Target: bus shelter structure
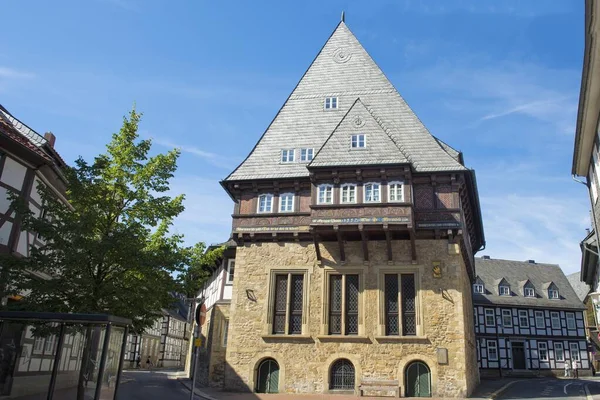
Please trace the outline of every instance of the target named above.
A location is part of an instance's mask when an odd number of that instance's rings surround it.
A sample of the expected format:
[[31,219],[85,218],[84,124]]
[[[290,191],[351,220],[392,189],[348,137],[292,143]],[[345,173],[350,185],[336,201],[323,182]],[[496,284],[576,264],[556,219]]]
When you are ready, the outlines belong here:
[[30,400],[37,399],[53,399],[57,400],[78,399],[116,399],[118,391],[128,333],[131,320],[110,315],[7,311],[0,313],[0,399]]

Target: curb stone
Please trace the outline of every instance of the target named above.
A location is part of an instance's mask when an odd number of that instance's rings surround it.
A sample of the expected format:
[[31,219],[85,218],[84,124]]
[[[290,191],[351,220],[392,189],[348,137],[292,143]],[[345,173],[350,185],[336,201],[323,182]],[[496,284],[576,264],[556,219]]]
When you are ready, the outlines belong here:
[[[198,396],[203,399],[208,400],[219,400],[203,392],[197,388],[196,388],[194,392],[195,395]],[[187,385],[189,384],[183,379],[179,378],[176,379],[188,390],[191,390],[191,385]]]

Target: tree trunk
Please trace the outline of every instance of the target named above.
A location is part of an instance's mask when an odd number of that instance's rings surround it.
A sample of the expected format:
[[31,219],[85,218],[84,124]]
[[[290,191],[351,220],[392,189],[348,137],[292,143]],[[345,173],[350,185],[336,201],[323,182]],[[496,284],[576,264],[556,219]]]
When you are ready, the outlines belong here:
[[93,372],[93,365],[91,366],[89,365],[90,351],[92,343],[92,326],[88,325],[85,331],[85,343],[82,355],[82,359],[79,376],[77,390],[77,400],[85,400],[85,392],[86,388],[85,379],[86,373],[89,378]]

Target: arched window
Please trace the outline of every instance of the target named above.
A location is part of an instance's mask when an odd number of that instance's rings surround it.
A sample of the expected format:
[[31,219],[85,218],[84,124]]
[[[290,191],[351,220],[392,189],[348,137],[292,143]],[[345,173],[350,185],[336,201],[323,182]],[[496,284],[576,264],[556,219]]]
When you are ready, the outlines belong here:
[[264,360],[259,364],[257,372],[257,378],[256,393],[278,393],[279,375],[279,365],[273,358],[269,358]]
[[404,200],[403,189],[403,182],[398,181],[388,182],[388,201],[391,202],[403,202]]
[[420,361],[415,361],[408,365],[405,371],[405,377],[406,397],[431,397],[431,376],[430,371],[427,365]]
[[258,199],[257,212],[260,213],[268,213],[272,212],[273,199],[273,195],[271,194],[261,194]]
[[353,364],[349,360],[345,359],[339,359],[332,364],[330,372],[330,390],[354,390],[355,386],[355,370]]

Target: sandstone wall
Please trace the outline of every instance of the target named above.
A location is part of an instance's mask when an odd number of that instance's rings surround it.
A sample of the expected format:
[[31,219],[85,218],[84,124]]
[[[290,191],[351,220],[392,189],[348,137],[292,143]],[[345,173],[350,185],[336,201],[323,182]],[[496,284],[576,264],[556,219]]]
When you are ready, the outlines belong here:
[[[477,362],[474,355],[473,308],[470,296],[471,288],[458,246],[448,245],[447,240],[421,240],[417,243],[418,263],[412,264],[410,258],[410,241],[393,241],[393,263],[389,264],[386,259],[385,242],[369,241],[370,262],[363,263],[361,242],[347,242],[346,247],[346,264],[339,263],[339,250],[336,243],[321,244],[322,265],[318,265],[313,244],[301,243],[264,243],[248,244],[237,248],[236,263],[236,276],[231,307],[230,332],[226,356],[225,387],[229,390],[254,391],[257,365],[266,358],[273,357],[280,365],[279,392],[296,393],[327,393],[329,386],[329,367],[338,358],[348,358],[355,365],[357,386],[364,378],[399,380],[404,395],[404,369],[413,360],[422,360],[431,368],[433,397],[460,397],[468,395],[478,380]],[[420,336],[414,337],[382,338],[379,280],[379,273],[389,272],[417,271],[419,276]],[[271,271],[277,269],[308,271],[308,312],[305,316],[305,330],[301,337],[271,335],[268,329],[269,284]],[[363,286],[361,304],[359,336],[328,336],[323,325],[325,311],[323,282],[327,271],[361,271]],[[437,348],[448,349],[448,364],[438,364]],[[434,278],[432,268],[434,261],[442,263],[442,278]]]

